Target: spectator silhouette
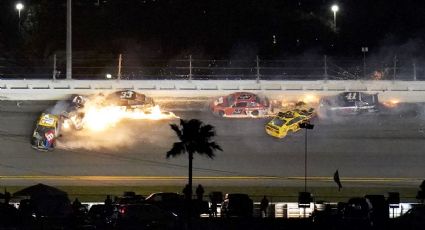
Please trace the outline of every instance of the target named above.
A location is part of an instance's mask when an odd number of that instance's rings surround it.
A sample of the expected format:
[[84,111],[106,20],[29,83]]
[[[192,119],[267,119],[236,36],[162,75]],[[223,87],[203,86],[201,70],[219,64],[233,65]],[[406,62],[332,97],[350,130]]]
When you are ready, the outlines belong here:
[[110,196],[111,195],[107,195],[107,196],[104,202],[105,206],[111,206],[112,204],[112,200]]
[[186,184],[182,192],[183,192],[185,199],[186,200],[191,200],[192,188],[188,186],[190,185]]
[[203,199],[204,189],[202,185],[200,184],[199,184],[196,190],[196,192],[197,200],[201,200]]
[[260,206],[261,217],[264,218],[268,216],[267,209],[268,211],[269,201],[266,197],[267,196],[264,196],[261,201]]
[[18,212],[19,218],[19,224],[21,229],[31,229],[31,226],[33,226],[35,222],[35,218],[33,214],[35,213],[35,209],[31,200],[29,199],[24,199],[20,201]]
[[216,199],[210,197],[211,204],[210,209],[210,217],[217,217],[217,203]]
[[74,208],[78,208],[81,207],[82,204],[81,203],[78,198],[75,198],[75,199],[72,204],[73,209]]
[[417,193],[416,199],[417,197],[418,201],[419,199],[421,203],[424,203],[425,201],[425,180],[423,180],[420,186],[419,185],[420,189]]
[[10,201],[11,197],[11,194],[10,193],[6,191],[4,195],[4,204],[8,205]]
[[18,212],[17,210],[13,205],[9,204],[11,196],[9,192],[5,192],[4,197],[4,203],[0,203],[0,229],[16,229],[15,227],[17,226],[18,222]]
[[80,215],[82,211],[83,207],[83,206],[79,200],[80,199],[76,198],[75,199],[72,204],[72,209],[74,213],[74,215]]
[[107,216],[111,216],[113,213],[113,205],[112,205],[113,203],[111,198],[110,195],[107,195],[107,196],[104,202],[105,208],[105,212]]

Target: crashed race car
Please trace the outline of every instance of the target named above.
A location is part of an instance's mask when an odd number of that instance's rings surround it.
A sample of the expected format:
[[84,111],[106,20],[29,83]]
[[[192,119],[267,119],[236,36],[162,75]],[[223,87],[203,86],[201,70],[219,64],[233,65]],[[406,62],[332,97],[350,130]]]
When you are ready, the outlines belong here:
[[127,110],[132,110],[139,109],[141,110],[148,109],[155,106],[155,104],[152,98],[140,93],[138,93],[134,91],[129,90],[125,90],[123,91],[118,91],[110,94],[106,96],[104,103],[104,105],[109,106],[119,106],[124,108]]
[[70,99],[70,100],[65,101],[66,105],[65,109],[60,113],[62,120],[63,126],[66,130],[70,127],[71,127],[77,130],[81,130],[83,127],[83,121],[85,114],[83,108],[88,99],[84,96],[80,95],[72,95]]
[[114,124],[120,120],[125,119],[134,119],[157,120],[176,118],[178,117],[174,113],[161,110],[159,106],[155,104],[152,98],[140,93],[130,90],[124,90],[111,93],[106,95],[102,93],[96,95],[84,96],[74,96],[74,99],[70,100],[71,107],[70,112],[64,113],[63,115],[66,119],[64,123],[66,127],[72,126],[78,130],[84,128],[97,126],[96,129]]
[[284,138],[289,132],[296,132],[301,129],[299,124],[309,122],[311,118],[316,114],[313,108],[309,108],[308,110],[304,109],[296,109],[289,111],[283,112],[279,112],[271,121],[267,123],[265,127],[266,133],[274,137],[280,138]]
[[320,100],[319,107],[319,113],[325,115],[334,115],[332,114],[341,115],[355,115],[365,113],[375,113],[379,111],[378,108],[379,103],[377,94],[369,94],[361,92],[345,92],[337,95],[329,97],[325,97]]
[[221,117],[263,117],[271,114],[271,107],[269,102],[267,98],[261,98],[257,95],[252,93],[246,92],[237,92],[232,94],[225,96],[220,97],[216,99],[210,104],[210,108],[213,114],[217,115]]
[[52,114],[42,113],[37,121],[36,126],[31,139],[31,144],[33,148],[42,151],[47,151],[52,150],[55,146],[56,139],[59,135],[60,129],[60,116],[54,115]]
[[140,93],[130,90],[122,90],[124,91],[119,91],[106,95],[101,103],[101,107],[118,107],[127,114],[124,117],[132,119],[147,119],[156,120],[174,118],[178,117],[172,112],[166,111],[162,111],[159,106],[155,104],[153,98],[149,97],[144,94]]

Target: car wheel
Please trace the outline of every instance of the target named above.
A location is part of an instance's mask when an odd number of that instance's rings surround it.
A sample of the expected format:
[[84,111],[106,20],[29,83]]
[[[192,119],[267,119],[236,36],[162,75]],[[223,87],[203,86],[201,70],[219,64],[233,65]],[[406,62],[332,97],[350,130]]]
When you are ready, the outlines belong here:
[[259,115],[259,111],[257,110],[255,110],[250,113],[254,116],[258,116]]
[[222,117],[225,115],[224,111],[220,110],[218,113],[219,116]]

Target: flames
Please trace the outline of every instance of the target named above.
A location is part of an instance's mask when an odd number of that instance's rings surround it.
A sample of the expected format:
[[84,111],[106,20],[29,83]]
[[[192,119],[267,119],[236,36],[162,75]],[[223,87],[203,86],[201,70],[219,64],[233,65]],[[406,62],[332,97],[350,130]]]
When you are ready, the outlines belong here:
[[[64,121],[62,126],[64,129],[68,129],[72,126],[77,129],[83,129],[97,132],[102,131],[115,126],[121,121],[128,119],[139,120],[158,120],[178,118],[174,113],[162,111],[158,105],[146,108],[127,108],[124,106],[104,105],[98,100],[89,100],[84,106],[84,108],[79,109],[77,114],[75,114]],[[77,118],[78,114],[85,114],[81,118]]]
[[308,104],[318,104],[320,100],[320,99],[317,95],[311,94],[306,94],[308,95],[304,95],[304,96],[301,101],[302,101]]
[[383,102],[383,105],[389,108],[393,108],[397,107],[400,102],[400,101],[396,99],[391,99],[393,100],[390,100]]
[[281,99],[283,100],[275,100],[271,101],[273,106],[276,108],[282,108],[286,110],[291,109],[302,107],[314,107],[318,105],[320,100],[320,97],[316,95],[312,94],[306,94],[301,97],[293,98],[291,98],[287,100]]
[[163,112],[157,104],[156,106],[146,109],[126,109],[125,107],[115,106],[95,107],[91,107],[85,108],[85,115],[83,119],[84,128],[89,129],[93,131],[101,131],[114,126],[121,121],[125,119],[146,120],[160,120],[165,119],[178,118],[174,113],[170,112]]

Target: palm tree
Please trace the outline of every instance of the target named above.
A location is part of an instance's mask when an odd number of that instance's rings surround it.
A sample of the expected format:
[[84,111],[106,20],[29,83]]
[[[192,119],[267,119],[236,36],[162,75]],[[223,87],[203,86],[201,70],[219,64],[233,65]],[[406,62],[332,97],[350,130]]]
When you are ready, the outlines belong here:
[[172,131],[173,129],[181,142],[175,142],[171,150],[167,152],[167,158],[171,157],[175,157],[180,155],[186,153],[188,154],[189,162],[189,173],[188,180],[189,192],[188,197],[192,197],[192,167],[193,156],[195,152],[201,155],[205,155],[210,158],[214,158],[215,154],[213,153],[217,150],[222,151],[222,148],[215,142],[211,140],[215,135],[214,125],[203,124],[203,122],[197,119],[192,119],[188,121],[181,119],[180,121],[180,125],[174,124],[170,124]]

